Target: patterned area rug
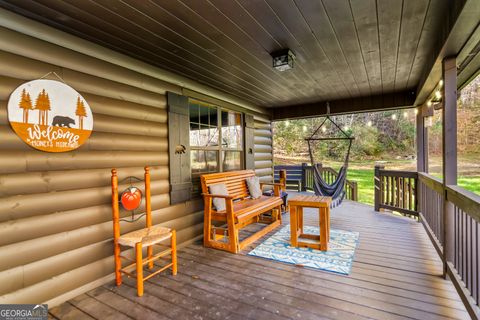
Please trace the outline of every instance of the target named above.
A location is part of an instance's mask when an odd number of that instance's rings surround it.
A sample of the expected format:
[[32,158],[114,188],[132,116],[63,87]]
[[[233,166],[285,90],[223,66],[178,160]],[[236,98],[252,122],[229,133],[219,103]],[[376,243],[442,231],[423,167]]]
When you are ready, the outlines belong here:
[[[330,234],[329,251],[321,251],[308,248],[296,248],[290,246],[290,227],[288,224],[267,239],[253,250],[248,253],[248,255],[255,256],[310,268],[323,270],[346,275],[350,273],[356,247],[358,243],[359,233],[347,231],[331,229]],[[320,231],[318,227],[305,226],[304,232],[318,235]]]

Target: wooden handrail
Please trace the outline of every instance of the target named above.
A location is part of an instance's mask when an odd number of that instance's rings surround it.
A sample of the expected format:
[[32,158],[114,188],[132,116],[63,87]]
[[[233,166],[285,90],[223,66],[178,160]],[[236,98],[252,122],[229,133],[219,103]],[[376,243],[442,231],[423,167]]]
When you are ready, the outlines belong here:
[[459,186],[446,186],[446,196],[448,201],[451,202],[459,208],[460,208],[470,216],[480,223],[480,196]]
[[384,209],[400,212],[400,213],[411,216],[418,216],[417,204],[418,205],[417,197],[418,173],[414,171],[385,170],[383,166],[376,165],[375,168],[374,185],[375,183],[375,198],[374,203],[376,212],[377,211]]
[[430,188],[434,190],[439,193],[443,192],[443,185],[442,181],[438,178],[428,174],[427,173],[419,172],[418,174],[420,181]]

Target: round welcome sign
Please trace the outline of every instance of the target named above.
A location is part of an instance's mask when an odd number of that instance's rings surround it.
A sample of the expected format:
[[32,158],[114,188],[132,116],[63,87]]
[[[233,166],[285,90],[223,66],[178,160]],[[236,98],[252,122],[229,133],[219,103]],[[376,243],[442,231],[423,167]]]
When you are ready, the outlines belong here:
[[35,149],[50,152],[65,152],[79,148],[89,137],[93,128],[93,117],[90,107],[83,97],[75,90],[69,86],[59,81],[41,79],[24,83],[12,93],[8,102],[8,119],[13,129],[22,140]]

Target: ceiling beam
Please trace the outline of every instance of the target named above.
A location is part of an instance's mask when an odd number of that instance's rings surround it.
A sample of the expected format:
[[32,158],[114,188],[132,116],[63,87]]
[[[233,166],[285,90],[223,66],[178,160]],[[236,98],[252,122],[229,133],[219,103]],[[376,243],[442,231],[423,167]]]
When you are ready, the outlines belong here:
[[[387,110],[412,107],[415,100],[415,93],[412,91],[403,91],[403,92],[363,97],[343,99],[339,100],[329,101],[330,111],[330,115],[341,114],[356,113]],[[272,112],[273,120],[281,120],[299,118],[305,118],[319,116],[323,116],[327,114],[327,102],[324,101],[276,108],[272,108]]]
[[[445,13],[443,20],[442,28],[438,32],[438,38],[430,56],[425,62],[425,67],[417,88],[417,96],[414,105],[420,105],[424,104],[442,77],[442,62],[445,57],[454,56],[458,56],[457,61],[457,66],[460,66],[467,57],[469,57],[468,53],[464,55],[461,52],[465,46],[469,46],[469,39],[476,39],[479,35],[475,36],[479,31],[477,27],[479,23],[480,7],[477,0],[458,0],[454,1],[450,1],[450,7]],[[459,82],[458,85],[461,87],[464,83]],[[466,76],[463,82],[469,78]]]

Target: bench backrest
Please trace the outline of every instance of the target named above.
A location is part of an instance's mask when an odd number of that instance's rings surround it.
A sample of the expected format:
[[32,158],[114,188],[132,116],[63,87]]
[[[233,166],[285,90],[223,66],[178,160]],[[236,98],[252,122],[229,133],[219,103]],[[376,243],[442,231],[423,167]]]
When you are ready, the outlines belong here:
[[243,170],[239,171],[233,171],[217,173],[210,174],[206,174],[201,176],[201,184],[203,193],[210,193],[208,187],[211,185],[221,183],[225,183],[229,194],[237,199],[248,197],[250,195],[248,189],[246,182],[246,178],[250,177],[255,176],[255,172],[252,170]]

